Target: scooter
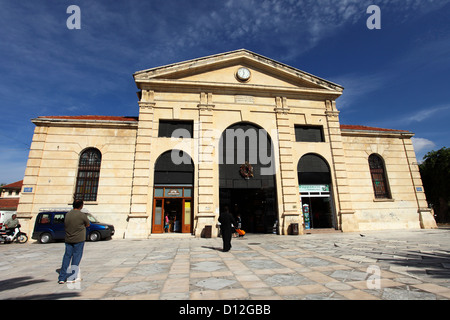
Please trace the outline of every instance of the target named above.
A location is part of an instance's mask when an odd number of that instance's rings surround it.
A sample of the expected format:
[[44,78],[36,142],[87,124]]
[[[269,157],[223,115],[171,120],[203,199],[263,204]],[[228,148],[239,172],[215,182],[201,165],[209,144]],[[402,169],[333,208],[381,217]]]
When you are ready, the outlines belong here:
[[0,230],[0,242],[4,242],[6,244],[11,243],[15,241],[21,244],[25,243],[28,241],[28,237],[26,233],[20,231],[20,225],[19,225],[14,229],[14,233],[9,232],[5,230]]

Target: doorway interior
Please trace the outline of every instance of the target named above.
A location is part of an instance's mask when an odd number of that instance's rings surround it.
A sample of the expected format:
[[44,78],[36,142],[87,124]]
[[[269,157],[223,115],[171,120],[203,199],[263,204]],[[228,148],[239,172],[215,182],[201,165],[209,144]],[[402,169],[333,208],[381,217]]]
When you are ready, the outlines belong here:
[[305,154],[299,161],[297,171],[298,171],[299,191],[302,207],[305,229],[336,229],[337,226],[332,193],[331,175],[330,168],[326,160],[319,155],[315,154]]
[[335,225],[333,217],[332,208],[331,197],[301,197],[302,204],[302,208],[304,205],[308,205],[309,213],[310,229],[316,229],[335,228]]
[[236,219],[240,215],[243,230],[248,233],[272,233],[276,232],[277,214],[274,188],[264,189],[257,189],[253,188],[245,189],[221,188],[220,191],[220,196],[221,206],[228,206],[230,211]]
[[182,199],[177,199],[173,198],[175,199],[164,199],[164,216],[168,216],[169,225],[166,231],[170,233],[177,233],[181,232],[181,225],[182,217],[183,203]]
[[[154,199],[154,207],[153,211],[154,213],[152,227],[152,233],[192,233],[192,213],[191,209],[192,199],[192,188],[180,187],[160,187],[155,188]],[[166,215],[168,222],[168,226],[166,229]]]
[[268,133],[258,125],[247,122],[240,122],[230,126],[222,133],[219,151],[219,200],[221,209],[227,206],[234,217],[241,216],[241,228],[248,233],[273,233],[278,217],[278,207],[276,199],[276,188],[275,161],[272,141]]

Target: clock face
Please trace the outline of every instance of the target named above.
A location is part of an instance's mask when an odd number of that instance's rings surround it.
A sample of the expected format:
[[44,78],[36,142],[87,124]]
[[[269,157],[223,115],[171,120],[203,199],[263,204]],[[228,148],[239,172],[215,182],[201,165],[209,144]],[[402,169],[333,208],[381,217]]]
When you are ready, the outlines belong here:
[[250,77],[250,72],[248,68],[242,67],[243,68],[239,68],[236,74],[238,79],[242,81],[247,81]]

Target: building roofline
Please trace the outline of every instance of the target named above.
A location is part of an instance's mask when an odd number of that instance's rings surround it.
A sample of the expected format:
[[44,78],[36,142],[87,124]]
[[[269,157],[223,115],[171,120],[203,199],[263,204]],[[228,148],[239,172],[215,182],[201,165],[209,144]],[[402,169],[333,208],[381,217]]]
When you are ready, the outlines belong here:
[[136,76],[147,73],[158,73],[158,71],[169,70],[178,66],[184,66],[187,68],[191,68],[193,64],[198,64],[210,60],[214,61],[215,58],[224,57],[231,57],[235,55],[241,54],[241,57],[235,57],[238,58],[249,58],[253,56],[256,60],[260,60],[261,63],[265,63],[271,65],[278,65],[303,78],[307,78],[302,80],[310,80],[314,79],[314,82],[319,85],[325,87],[329,90],[331,85],[332,89],[339,91],[341,95],[344,87],[340,85],[312,74],[283,63],[264,56],[246,49],[235,50],[211,55],[178,62],[162,66],[147,69],[135,72],[133,75],[136,81],[142,81],[142,79],[138,80]]
[[372,134],[380,134],[387,135],[391,134],[407,136],[411,137],[414,136],[414,133],[410,131],[404,130],[393,129],[374,127],[365,126],[357,125],[347,125],[341,124],[340,127],[342,133],[349,133]]
[[98,121],[105,122],[103,121],[116,122],[136,122],[138,121],[138,117],[125,116],[112,116],[90,115],[78,115],[76,116],[39,116],[39,117],[32,120],[79,120],[94,121]]
[[23,180],[19,180],[21,181],[14,182],[6,185],[1,186],[1,188],[17,188],[21,189],[23,185]]
[[76,116],[41,116],[37,118],[31,120],[31,122],[38,126],[39,125],[47,125],[51,123],[56,126],[67,126],[71,125],[76,126],[129,126],[135,127],[138,123],[138,117],[116,116],[109,116],[87,115],[80,115]]
[[[32,123],[41,122],[68,122],[77,121],[107,123],[136,123],[139,121],[139,117],[125,116],[112,116],[90,115],[78,115],[76,116],[39,116],[38,118],[32,119]],[[411,131],[394,129],[374,127],[358,125],[351,125],[341,124],[340,127],[341,131],[348,132],[365,132],[380,133],[403,134],[413,134]]]

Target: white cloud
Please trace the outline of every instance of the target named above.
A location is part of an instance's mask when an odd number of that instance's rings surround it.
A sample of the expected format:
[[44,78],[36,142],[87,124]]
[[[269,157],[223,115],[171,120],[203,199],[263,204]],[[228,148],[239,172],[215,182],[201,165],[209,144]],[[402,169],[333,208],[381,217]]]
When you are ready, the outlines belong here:
[[423,158],[423,156],[437,146],[436,145],[433,141],[424,138],[420,138],[415,137],[411,138],[414,148],[416,155],[417,159],[420,163]]
[[436,145],[436,144],[430,140],[424,138],[420,138],[414,137],[412,138],[411,138],[414,148],[417,153],[424,151],[425,149],[429,150],[437,146]]
[[409,126],[415,123],[420,123],[424,121],[428,120],[433,117],[442,117],[446,116],[447,118],[447,113],[444,111],[450,110],[450,105],[441,105],[437,106],[434,106],[421,109],[417,111],[413,111],[408,115],[402,111],[402,114],[388,118],[382,120],[383,125],[387,127],[392,127]]
[[363,98],[369,94],[383,89],[393,78],[392,74],[383,73],[373,74],[356,74],[352,73],[341,76],[333,77],[328,77],[328,79],[344,87],[344,93],[337,101],[337,106],[339,110],[355,106],[360,98]]
[[[368,6],[373,4],[373,0],[230,0],[223,2],[214,2],[205,9],[194,6],[188,10],[179,10],[179,20],[180,24],[168,25],[166,33],[172,34],[174,40],[167,48],[162,44],[163,51],[170,51],[172,59],[177,59],[176,53],[181,50],[214,46],[226,44],[230,47],[251,49],[253,45],[258,46],[260,53],[272,56],[271,52],[276,51],[275,59],[288,62],[299,57],[304,53],[319,45],[322,41],[335,35],[350,25],[361,24],[362,29],[366,27],[365,21],[368,17],[366,10]],[[400,1],[386,0],[376,1],[382,11],[382,17],[402,23],[412,16],[416,18],[428,12],[439,8],[446,4],[446,0],[404,0]],[[187,20],[187,25],[182,27]]]
[[441,112],[450,109],[450,105],[446,105],[444,106],[440,106],[428,108],[419,111],[405,118],[404,119],[403,121],[407,123],[416,122],[421,122],[429,118],[439,112]]

